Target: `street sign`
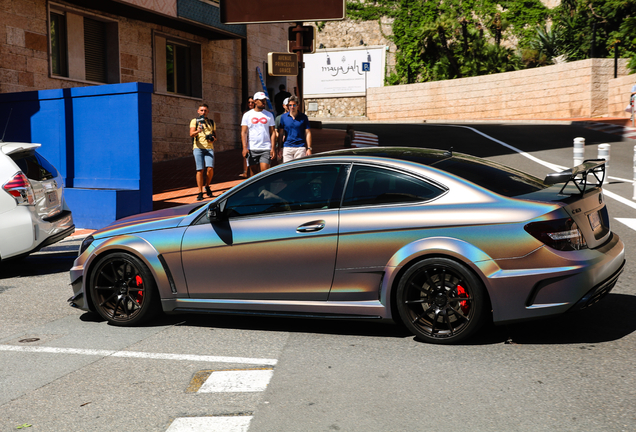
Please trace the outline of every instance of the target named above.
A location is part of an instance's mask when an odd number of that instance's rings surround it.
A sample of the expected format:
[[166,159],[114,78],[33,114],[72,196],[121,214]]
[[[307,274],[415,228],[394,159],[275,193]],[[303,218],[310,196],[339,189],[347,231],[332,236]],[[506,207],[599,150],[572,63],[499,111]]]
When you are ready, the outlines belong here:
[[288,53],[276,53],[270,52],[268,55],[268,74],[271,76],[298,76],[298,60],[296,54]]
[[363,62],[362,65],[362,71],[364,72],[368,72],[370,71],[370,67],[371,63],[369,62]]
[[345,16],[345,0],[328,0],[310,1],[288,0],[247,0],[220,0],[220,21],[225,24],[239,24],[285,22],[306,22],[336,20],[343,20]]
[[[313,26],[302,26],[301,29],[302,42],[301,43],[303,53],[315,53],[315,46],[316,36],[315,38],[316,28]],[[296,52],[293,50],[296,45],[296,35],[298,31],[298,27],[288,27],[288,52]]]

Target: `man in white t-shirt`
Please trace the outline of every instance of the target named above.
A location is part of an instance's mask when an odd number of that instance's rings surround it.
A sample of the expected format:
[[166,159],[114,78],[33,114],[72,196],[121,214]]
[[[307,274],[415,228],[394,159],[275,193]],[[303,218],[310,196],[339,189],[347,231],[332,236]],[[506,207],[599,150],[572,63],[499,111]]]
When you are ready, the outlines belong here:
[[269,112],[265,110],[266,102],[269,98],[262,92],[257,92],[253,96],[255,107],[243,115],[241,123],[241,133],[243,152],[243,157],[247,159],[249,170],[249,175],[253,175],[270,168],[271,160],[275,160],[275,120],[273,115]]

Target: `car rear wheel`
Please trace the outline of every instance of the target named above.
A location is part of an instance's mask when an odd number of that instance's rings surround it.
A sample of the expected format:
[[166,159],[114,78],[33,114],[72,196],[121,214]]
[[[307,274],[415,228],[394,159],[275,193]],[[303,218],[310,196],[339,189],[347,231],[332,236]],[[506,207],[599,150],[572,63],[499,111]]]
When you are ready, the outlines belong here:
[[91,275],[90,284],[90,294],[94,306],[99,315],[114,325],[123,326],[130,326],[139,324],[148,319],[158,311],[158,295],[155,282],[150,272],[144,263],[136,257],[127,253],[114,253],[106,256],[97,262]]
[[450,344],[459,342],[467,338],[479,328],[483,320],[485,305],[487,301],[482,283],[470,270],[455,261],[444,258],[429,258],[418,262],[406,271],[399,283],[396,298],[399,315],[406,326],[420,339],[426,342],[442,344]]

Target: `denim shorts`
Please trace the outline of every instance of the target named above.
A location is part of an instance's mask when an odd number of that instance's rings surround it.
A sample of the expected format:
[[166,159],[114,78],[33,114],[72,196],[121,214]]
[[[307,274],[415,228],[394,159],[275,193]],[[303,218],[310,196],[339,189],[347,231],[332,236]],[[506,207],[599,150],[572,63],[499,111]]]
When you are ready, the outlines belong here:
[[194,148],[193,153],[195,159],[196,169],[197,171],[202,170],[206,167],[214,167],[214,154],[212,149],[208,149]]

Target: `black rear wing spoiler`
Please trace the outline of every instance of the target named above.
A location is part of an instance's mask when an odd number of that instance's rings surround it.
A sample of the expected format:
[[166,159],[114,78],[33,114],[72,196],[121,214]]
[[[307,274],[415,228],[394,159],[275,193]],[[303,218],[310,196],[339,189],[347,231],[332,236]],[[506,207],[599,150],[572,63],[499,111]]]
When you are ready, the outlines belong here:
[[[552,173],[547,175],[544,181],[547,185],[552,185],[560,183],[564,183],[560,193],[562,193],[566,186],[570,183],[574,184],[577,188],[580,194],[584,194],[588,187],[593,188],[602,187],[605,176],[605,165],[606,161],[603,159],[593,159],[589,160],[585,160],[582,164],[558,173]],[[594,183],[589,183],[588,179],[591,175],[597,181]]]

